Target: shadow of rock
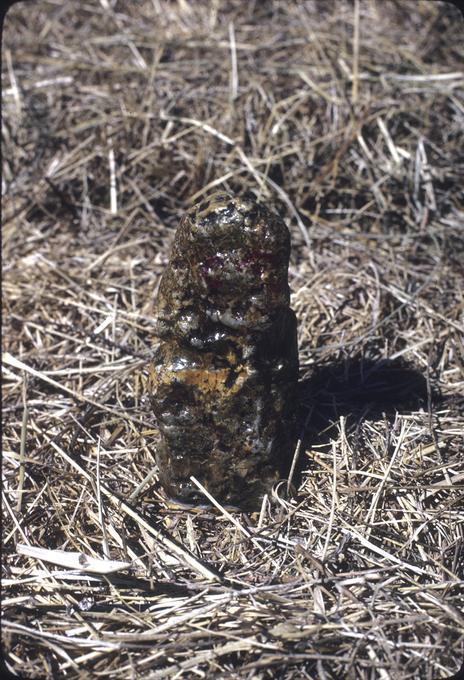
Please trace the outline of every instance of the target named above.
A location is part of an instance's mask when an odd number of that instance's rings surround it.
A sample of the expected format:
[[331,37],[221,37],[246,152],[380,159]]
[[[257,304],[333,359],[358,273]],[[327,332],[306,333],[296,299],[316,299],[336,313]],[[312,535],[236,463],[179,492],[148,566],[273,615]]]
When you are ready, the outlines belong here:
[[404,362],[387,360],[377,361],[356,357],[339,362],[331,363],[314,369],[310,376],[301,381],[298,386],[299,406],[298,420],[302,449],[292,482],[297,486],[300,482],[302,469],[307,461],[304,452],[312,447],[326,444],[336,436],[338,419],[342,416],[347,418],[346,426],[347,430],[356,431],[364,420],[393,417],[397,412],[406,413],[428,408],[428,401],[436,402],[439,396],[435,393],[428,394],[427,381],[421,373]]

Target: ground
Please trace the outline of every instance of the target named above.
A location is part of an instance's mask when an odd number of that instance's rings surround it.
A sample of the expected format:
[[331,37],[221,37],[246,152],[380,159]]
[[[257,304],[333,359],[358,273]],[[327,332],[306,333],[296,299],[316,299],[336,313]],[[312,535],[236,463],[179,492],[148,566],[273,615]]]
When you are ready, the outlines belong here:
[[[157,0],[128,3],[106,0],[72,3],[45,1],[16,4],[5,17],[2,51],[3,125],[3,659],[8,668],[24,677],[204,678],[449,678],[464,661],[463,387],[464,127],[463,21],[455,7],[443,2],[189,2]],[[299,403],[300,436],[291,476],[297,491],[289,497],[284,481],[257,514],[232,513],[220,508],[176,509],[165,498],[157,480],[153,449],[156,427],[147,398],[145,380],[157,341],[153,328],[153,304],[178,220],[193,202],[218,188],[238,193],[249,191],[284,218],[293,236],[289,280],[299,327],[300,380]],[[94,573],[66,568],[58,553],[29,553],[38,547],[101,558]]]

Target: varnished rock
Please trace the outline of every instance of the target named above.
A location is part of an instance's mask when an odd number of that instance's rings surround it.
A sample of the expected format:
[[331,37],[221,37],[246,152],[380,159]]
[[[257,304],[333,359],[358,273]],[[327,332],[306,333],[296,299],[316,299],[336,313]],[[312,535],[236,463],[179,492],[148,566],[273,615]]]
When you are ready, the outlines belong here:
[[190,479],[193,474],[217,500],[249,509],[259,506],[262,497],[286,471],[294,446],[295,391],[298,371],[298,362],[295,315],[289,306],[288,267],[290,244],[289,232],[280,218],[252,200],[218,193],[191,208],[181,221],[176,233],[169,263],[161,279],[157,303],[157,328],[160,344],[150,375],[151,400],[161,437],[156,452],[161,481],[170,496],[193,503],[206,501]]

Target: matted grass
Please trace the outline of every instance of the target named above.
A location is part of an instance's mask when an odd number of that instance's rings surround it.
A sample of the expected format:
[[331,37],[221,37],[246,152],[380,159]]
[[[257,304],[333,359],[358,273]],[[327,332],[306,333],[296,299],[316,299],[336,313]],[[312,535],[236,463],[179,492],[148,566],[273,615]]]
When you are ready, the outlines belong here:
[[[464,172],[463,23],[454,7],[441,2],[169,2],[165,1],[64,3],[50,0],[13,6],[6,18],[3,43],[3,654],[8,667],[25,678],[183,678],[447,678],[464,660],[463,512],[464,353],[463,344]],[[154,424],[144,390],[144,376],[154,348],[153,303],[179,217],[193,201],[216,188],[253,193],[284,216],[293,236],[290,275],[293,307],[299,319],[301,436],[295,459],[296,497],[288,499],[283,483],[257,514],[229,513],[222,508],[174,509],[158,487],[153,451]]]

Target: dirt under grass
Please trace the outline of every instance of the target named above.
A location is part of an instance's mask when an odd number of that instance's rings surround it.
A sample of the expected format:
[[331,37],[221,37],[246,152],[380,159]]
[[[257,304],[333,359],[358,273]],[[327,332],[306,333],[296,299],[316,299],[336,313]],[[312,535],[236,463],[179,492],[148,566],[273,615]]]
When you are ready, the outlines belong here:
[[[8,669],[27,678],[295,678],[428,679],[449,678],[464,662],[464,197],[464,24],[456,8],[443,2],[193,2],[93,0],[83,4],[46,0],[13,6],[6,17],[3,36],[3,524],[2,653]],[[301,375],[299,395],[300,436],[293,475],[298,494],[288,499],[283,482],[256,514],[173,508],[158,485],[152,444],[155,428],[143,384],[154,346],[153,303],[179,217],[193,202],[219,187],[240,194],[248,190],[284,217],[293,237],[290,276],[293,307],[298,317]],[[73,566],[58,550],[86,555]]]

